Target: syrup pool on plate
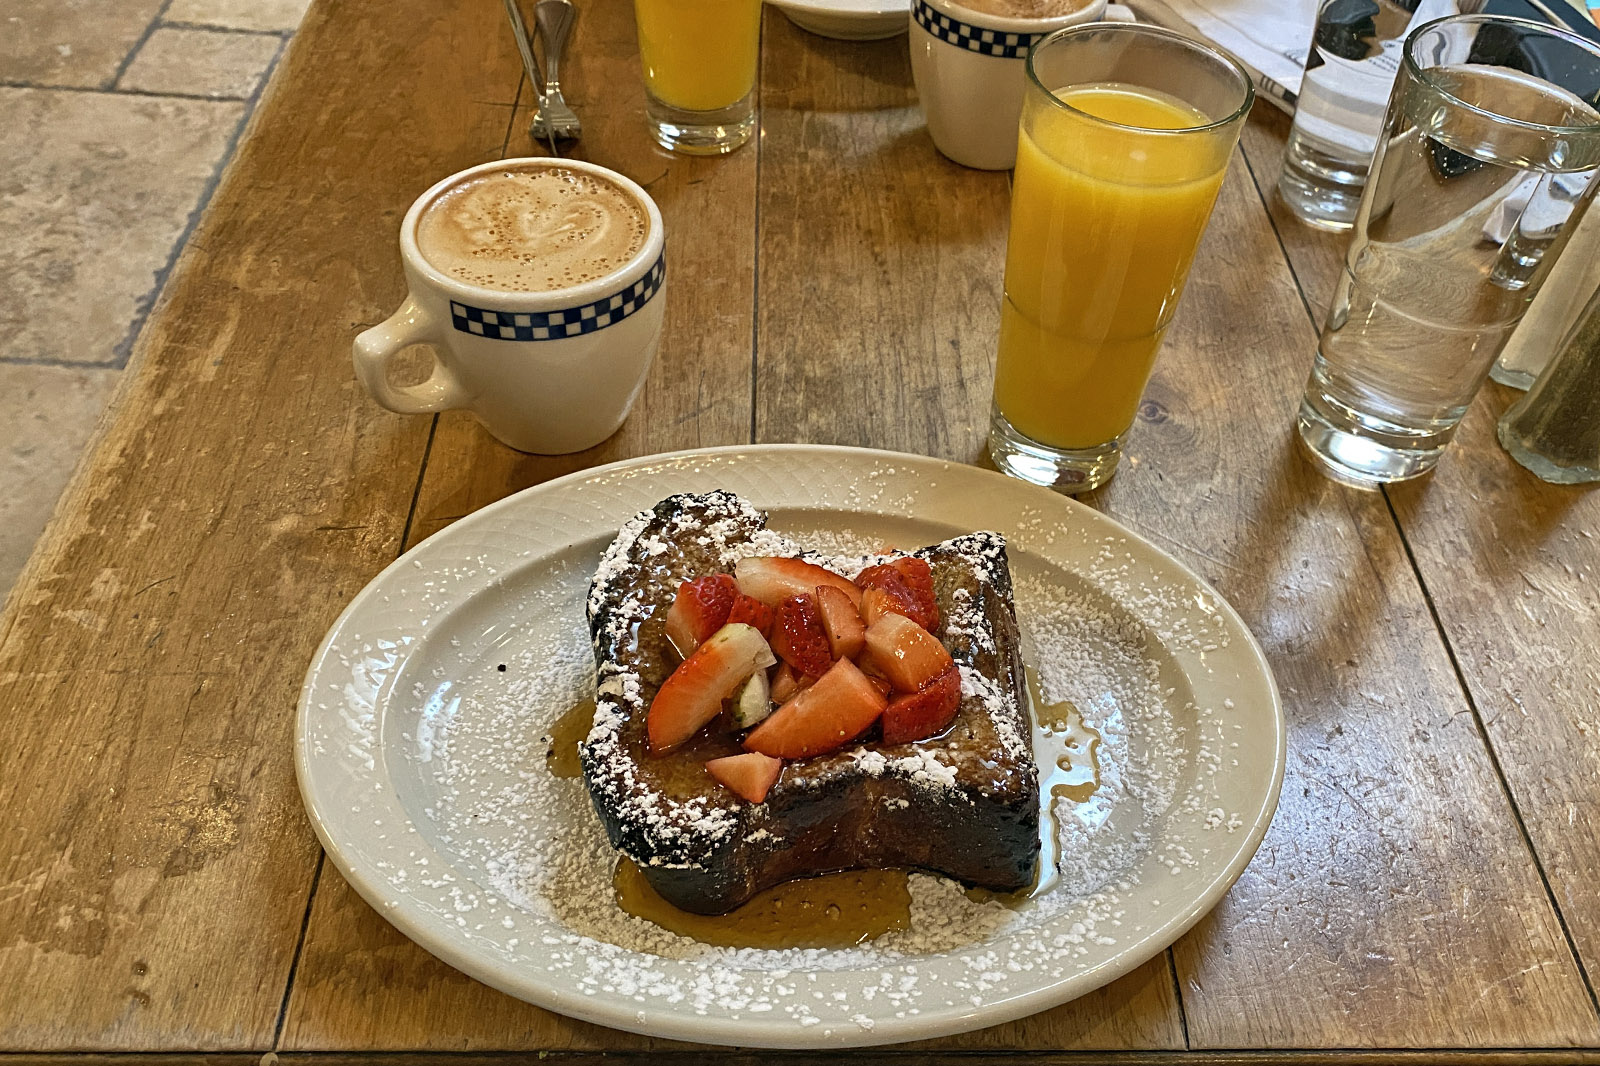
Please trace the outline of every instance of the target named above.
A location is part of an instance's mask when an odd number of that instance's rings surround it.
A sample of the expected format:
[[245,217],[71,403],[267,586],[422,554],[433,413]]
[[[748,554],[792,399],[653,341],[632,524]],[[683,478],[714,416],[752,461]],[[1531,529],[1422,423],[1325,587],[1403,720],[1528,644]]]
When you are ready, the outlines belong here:
[[[710,916],[686,912],[662,900],[631,860],[620,856],[612,878],[616,901],[622,911],[672,932],[714,946],[740,948],[845,948],[871,941],[889,932],[909,928],[911,903],[907,870],[851,870],[787,882],[768,889],[727,914]],[[976,902],[994,901],[1015,908],[1051,891],[1058,881],[1058,838],[1055,802],[1086,803],[1100,785],[1099,733],[1087,723],[1071,701],[1045,702],[1038,673],[1030,666],[1025,671],[1037,752],[1041,759],[1039,872],[1032,887],[1006,894],[973,887],[965,893]],[[552,728],[546,766],[555,777],[574,778],[581,774],[577,747],[589,731],[596,706],[592,700],[583,700],[562,714]]]
[[[661,899],[631,860],[620,856],[612,879],[618,906],[625,912],[672,932],[714,946],[773,949],[850,947],[910,926],[911,900],[905,870],[854,870],[788,882],[766,890],[727,915],[709,916],[685,912]],[[592,700],[583,700],[561,715],[550,731],[546,766],[556,778],[577,778],[581,773],[577,747],[589,732],[596,706]]]
[[983,888],[968,888],[965,895],[976,902],[995,901],[1014,908],[1051,891],[1059,881],[1059,825],[1056,812],[1057,800],[1075,804],[1089,802],[1100,785],[1099,747],[1102,735],[1086,723],[1079,709],[1070,701],[1046,702],[1038,673],[1028,665],[1025,674],[1034,732],[1034,750],[1040,761],[1040,854],[1038,870],[1033,886],[1010,893],[997,893]]
[[700,915],[684,911],[661,899],[632,861],[623,856],[618,863],[613,881],[618,905],[626,913],[647,920],[669,931],[713,946],[780,950],[794,948],[848,948],[911,926],[911,900],[907,872],[902,869],[872,869],[852,870],[786,882],[764,891],[725,915]]
[[555,777],[567,779],[580,777],[581,771],[578,745],[586,737],[592,726],[596,705],[594,699],[586,699],[578,703],[561,715],[552,727],[549,739],[550,746],[546,756],[547,767]]

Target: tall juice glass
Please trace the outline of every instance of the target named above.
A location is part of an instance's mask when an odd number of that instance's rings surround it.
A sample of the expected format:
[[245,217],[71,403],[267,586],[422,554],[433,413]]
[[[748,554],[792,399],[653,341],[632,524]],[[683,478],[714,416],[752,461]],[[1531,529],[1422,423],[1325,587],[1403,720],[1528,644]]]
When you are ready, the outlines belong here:
[[1254,94],[1248,74],[1232,56],[1174,33],[1142,24],[1090,24],[1053,33],[1031,50],[1014,181],[1001,325],[989,448],[999,470],[1067,493],[1090,490],[1110,479],[1186,277]]
[[755,122],[753,93],[757,72],[762,0],[634,0],[639,44],[647,91],[647,117],[655,140],[667,149],[693,154],[723,154],[738,148],[750,138]]

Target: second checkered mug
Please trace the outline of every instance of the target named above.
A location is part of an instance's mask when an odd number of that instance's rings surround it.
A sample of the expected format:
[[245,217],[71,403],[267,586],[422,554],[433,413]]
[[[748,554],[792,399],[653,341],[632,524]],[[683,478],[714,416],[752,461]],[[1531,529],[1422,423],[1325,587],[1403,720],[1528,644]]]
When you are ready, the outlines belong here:
[[[1030,46],[1053,31],[1083,23],[1102,20],[1133,21],[1130,9],[1102,0],[968,0],[970,7],[944,0],[911,0],[910,47],[914,82],[930,136],[940,152],[957,163],[977,169],[998,170],[1014,167],[1025,82],[1025,61]],[[1016,17],[1011,13],[1057,10],[1047,17]]]
[[[381,406],[404,414],[466,408],[500,441],[520,451],[551,455],[579,451],[601,443],[621,426],[641,389],[660,343],[664,309],[664,231],[659,208],[636,182],[604,168],[575,160],[526,158],[483,164],[441,180],[413,203],[400,228],[401,261],[410,293],[398,312],[355,338],[352,357],[360,380]],[[435,357],[431,374],[419,384],[395,384],[391,365],[402,350],[417,343],[431,347]]]

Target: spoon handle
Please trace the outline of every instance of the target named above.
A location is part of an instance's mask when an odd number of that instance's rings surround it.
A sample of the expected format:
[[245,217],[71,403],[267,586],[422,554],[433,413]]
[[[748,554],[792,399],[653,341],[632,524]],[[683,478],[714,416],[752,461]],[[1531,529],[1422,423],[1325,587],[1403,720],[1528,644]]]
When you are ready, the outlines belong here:
[[575,10],[570,0],[540,0],[535,9],[535,19],[544,41],[544,57],[548,78],[545,91],[559,84],[559,62],[575,17]]

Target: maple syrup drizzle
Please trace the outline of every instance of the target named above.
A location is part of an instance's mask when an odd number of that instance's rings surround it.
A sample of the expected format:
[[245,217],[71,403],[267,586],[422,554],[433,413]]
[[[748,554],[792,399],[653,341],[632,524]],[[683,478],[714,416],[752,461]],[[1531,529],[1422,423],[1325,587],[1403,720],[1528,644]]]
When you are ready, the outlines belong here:
[[[907,870],[851,870],[788,882],[764,891],[726,915],[710,916],[685,912],[662,899],[631,860],[620,856],[613,878],[617,904],[626,913],[709,945],[736,948],[847,948],[910,926],[910,896]],[[1100,784],[1099,732],[1087,725],[1077,707],[1069,701],[1045,703],[1037,671],[1025,667],[1036,751],[1051,763],[1040,770],[1040,855],[1035,884],[1010,894],[970,887],[965,894],[976,902],[994,901],[1017,908],[1053,889],[1059,878],[1057,800],[1080,804],[1091,798]],[[547,767],[554,776],[573,779],[581,774],[577,747],[592,728],[595,701],[585,699],[562,714],[550,731]]]
[[1047,771],[1041,781],[1041,792],[1048,791],[1073,803],[1086,803],[1100,786],[1099,746],[1102,740],[1101,734],[1087,724],[1078,708],[1068,700],[1048,704],[1043,700],[1041,683],[1034,669],[1028,666],[1025,670],[1036,736],[1054,756],[1055,768]]
[[560,716],[552,727],[548,738],[550,746],[546,756],[546,765],[550,772],[558,778],[577,778],[581,772],[578,751],[578,746],[591,730],[596,707],[595,700],[582,700]]
[[1059,824],[1056,810],[1057,800],[1078,805],[1091,800],[1100,783],[1099,745],[1102,739],[1100,733],[1086,723],[1077,707],[1069,701],[1044,702],[1042,684],[1035,669],[1027,665],[1025,675],[1034,733],[1034,750],[1040,758],[1040,846],[1038,871],[1033,885],[1008,894],[980,888],[969,888],[965,894],[976,902],[995,901],[1014,908],[1049,892],[1059,880]]
[[[910,928],[910,894],[905,870],[854,870],[784,883],[761,893],[725,916],[705,916],[684,911],[662,900],[632,861],[620,856],[613,880],[619,908],[672,932],[715,946],[784,949],[793,947],[845,948],[872,940],[892,931]],[[556,777],[575,778],[581,773],[577,747],[592,728],[595,702],[585,699],[559,717],[550,731],[546,765]]]
[[846,948],[873,940],[889,932],[909,929],[911,901],[906,870],[853,870],[787,882],[762,892],[725,915],[709,916],[686,912],[661,899],[632,860],[621,856],[614,875],[615,896],[621,909],[671,932],[714,946],[780,950],[792,948]]

